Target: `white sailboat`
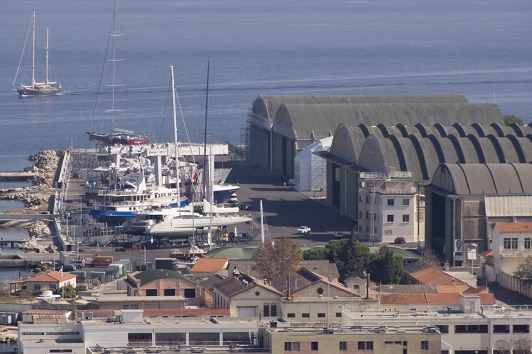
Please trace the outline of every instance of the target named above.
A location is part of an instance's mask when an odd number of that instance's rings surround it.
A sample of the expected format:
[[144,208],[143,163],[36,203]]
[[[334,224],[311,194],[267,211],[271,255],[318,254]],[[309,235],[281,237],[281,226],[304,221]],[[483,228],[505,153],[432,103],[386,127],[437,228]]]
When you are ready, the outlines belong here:
[[[146,233],[154,237],[160,238],[164,237],[173,238],[181,238],[194,233],[199,230],[216,230],[220,228],[239,224],[247,222],[251,220],[248,216],[238,215],[238,208],[235,208],[233,215],[221,214],[212,213],[212,203],[209,203],[210,215],[204,215],[192,212],[191,210],[175,210],[165,215],[159,220],[146,227]],[[171,65],[173,103],[174,109],[174,143],[177,143],[177,137],[175,105],[175,89],[173,68]],[[177,148],[175,159],[178,161]],[[207,210],[204,205],[204,212]]]
[[19,64],[13,85],[13,89],[16,89],[21,97],[34,96],[47,96],[59,94],[62,90],[61,84],[49,80],[49,58],[48,35],[48,27],[46,30],[46,57],[45,80],[44,82],[37,82],[35,78],[35,69],[36,65],[35,54],[36,32],[36,14],[34,11],[28,32],[26,43],[30,33],[32,33],[31,44],[32,59],[31,80],[31,84],[29,85],[20,84],[19,86],[15,87],[20,70],[24,55],[26,44],[24,47]]

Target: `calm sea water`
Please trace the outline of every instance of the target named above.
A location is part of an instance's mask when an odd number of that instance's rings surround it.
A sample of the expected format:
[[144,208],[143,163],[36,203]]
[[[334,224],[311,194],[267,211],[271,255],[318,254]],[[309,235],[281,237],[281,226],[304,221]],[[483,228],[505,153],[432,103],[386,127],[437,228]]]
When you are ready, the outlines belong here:
[[[230,1],[118,0],[118,31],[126,34],[116,39],[119,56],[128,60],[117,64],[117,83],[127,83],[127,92],[116,93],[116,108],[125,108],[128,112],[116,115],[115,126],[154,136],[159,141],[172,141],[169,65],[175,66],[176,84],[189,136],[179,127],[179,140],[203,141],[207,61],[211,64],[208,141],[242,143],[247,111],[258,94],[284,95],[289,94],[465,94],[471,102],[496,102],[504,114],[515,114],[527,122],[532,121],[532,3],[528,0],[429,1],[415,0],[350,1],[344,0],[272,1],[234,0]],[[90,130],[113,12],[113,0],[76,1],[64,0],[2,0],[0,4],[1,23],[0,92],[0,170],[19,170],[28,165],[27,155],[46,149],[89,146],[85,132]],[[11,88],[33,10],[37,11],[37,26],[41,49],[44,45],[46,26],[50,29],[51,76],[63,85],[64,95],[60,97],[20,98]],[[102,111],[110,108],[108,92],[100,95],[93,130],[106,131],[110,130],[110,116]]]

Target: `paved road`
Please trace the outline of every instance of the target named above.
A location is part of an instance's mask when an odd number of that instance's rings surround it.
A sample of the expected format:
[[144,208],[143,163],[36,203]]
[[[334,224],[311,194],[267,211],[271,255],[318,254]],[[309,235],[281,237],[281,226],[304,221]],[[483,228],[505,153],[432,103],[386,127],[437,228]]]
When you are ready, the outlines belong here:
[[[224,163],[224,167],[233,167],[225,183],[240,184],[240,188],[237,193],[239,202],[250,202],[253,207],[252,215],[260,219],[259,205],[262,200],[264,214],[268,227],[270,238],[290,237],[301,246],[312,247],[325,244],[332,239],[334,231],[342,231],[345,235],[349,235],[356,222],[348,217],[340,215],[338,211],[326,205],[323,199],[314,199],[312,193],[301,193],[289,186],[285,186],[280,177],[260,175],[252,172],[239,163]],[[311,230],[310,235],[296,235],[296,229],[303,225],[309,226]]]

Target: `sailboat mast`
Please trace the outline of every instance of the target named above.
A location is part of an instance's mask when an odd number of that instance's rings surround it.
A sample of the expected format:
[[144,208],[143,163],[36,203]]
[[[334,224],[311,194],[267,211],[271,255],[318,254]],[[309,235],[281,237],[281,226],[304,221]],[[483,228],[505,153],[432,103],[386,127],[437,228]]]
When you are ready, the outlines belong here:
[[[208,101],[209,85],[210,63],[208,62],[207,78],[206,89],[206,99],[205,120],[204,143],[204,159],[203,163],[204,169],[203,186],[203,190],[204,198],[206,198],[207,194],[207,183],[206,179],[207,175],[207,171],[209,168],[209,179],[211,178],[210,173],[210,169],[207,165],[207,153],[206,149],[207,141],[207,132],[208,120],[207,122],[208,114]],[[210,200],[211,204],[214,200]]]
[[45,49],[46,57],[45,82],[48,86],[49,82],[49,53],[48,48],[49,50],[48,42],[48,38],[49,30],[47,27],[46,32],[46,47]]
[[32,39],[32,86],[35,86],[35,44],[36,24],[36,14],[34,10],[33,19]]
[[178,206],[180,203],[180,195],[178,179],[179,179],[178,160],[178,152],[177,145],[178,139],[176,119],[177,114],[176,111],[176,100],[175,87],[174,70],[173,66],[170,66],[171,76],[172,95],[173,113],[173,117],[174,139],[174,154],[175,162],[176,186],[178,198]]
[[116,39],[117,35],[116,32],[116,0],[114,4],[113,21],[113,30],[112,39],[113,43],[112,52],[113,50],[112,59],[112,81],[111,85],[112,87],[111,91],[112,103],[111,109],[112,121],[112,127],[111,132],[114,132],[115,105],[115,77],[116,55]]

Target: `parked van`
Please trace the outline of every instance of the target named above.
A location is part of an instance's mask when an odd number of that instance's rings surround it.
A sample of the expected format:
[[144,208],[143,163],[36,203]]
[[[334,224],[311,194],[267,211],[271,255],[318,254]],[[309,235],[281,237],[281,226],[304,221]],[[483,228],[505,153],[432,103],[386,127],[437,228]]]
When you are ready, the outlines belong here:
[[106,267],[110,264],[112,264],[114,260],[113,256],[101,256],[97,254],[95,254],[89,265],[89,267]]

